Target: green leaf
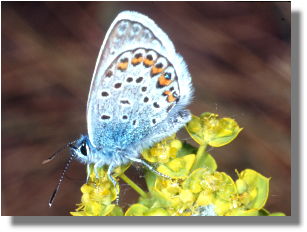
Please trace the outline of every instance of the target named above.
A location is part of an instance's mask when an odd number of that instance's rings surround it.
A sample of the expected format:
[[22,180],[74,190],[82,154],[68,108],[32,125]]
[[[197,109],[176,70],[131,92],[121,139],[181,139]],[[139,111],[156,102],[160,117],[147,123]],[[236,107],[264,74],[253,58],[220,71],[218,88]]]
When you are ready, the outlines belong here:
[[271,213],[267,210],[263,208],[264,209],[259,210],[259,215],[257,216],[286,216],[284,213],[280,212]]
[[110,214],[114,208],[116,206],[113,204],[111,205],[107,205],[101,208],[101,210],[99,214],[94,213],[94,214],[91,215],[96,216],[105,216]]
[[237,180],[236,181],[236,185],[238,192],[238,194],[242,194],[247,191],[248,186],[246,182],[244,180],[240,179],[239,179]]
[[189,154],[191,155],[188,155],[178,158],[172,160],[166,164],[162,164],[157,168],[157,172],[158,171],[173,178],[186,178],[189,174],[189,172],[193,164],[195,159],[195,155],[193,154]]
[[192,115],[192,120],[188,123],[186,125],[186,129],[187,131],[194,141],[201,145],[205,145],[206,143],[203,133],[204,133],[204,129],[201,121],[200,118],[194,115]]
[[123,216],[124,215],[122,210],[117,204],[113,209],[111,213],[110,212],[109,216]]
[[[269,182],[270,178],[265,177],[259,173],[251,169],[246,169],[239,174],[239,180],[244,182],[246,185],[246,191],[248,194],[248,200],[245,204],[246,208],[251,209],[255,209],[259,210],[263,208],[268,198],[269,190]],[[238,179],[236,183],[238,189]]]
[[125,214],[125,216],[144,216],[144,213],[149,210],[148,209],[147,207],[141,204],[134,204],[130,206],[127,210]]
[[161,207],[160,201],[159,197],[160,197],[154,190],[154,188],[151,193],[147,194],[147,195],[146,199],[145,197],[140,197],[138,203],[143,205],[147,207],[148,208],[156,208]]
[[152,191],[154,187],[157,176],[156,174],[151,171],[146,171],[145,178],[145,182],[146,180],[147,187],[149,191],[149,192],[153,192]]
[[204,168],[208,169],[211,173],[215,171],[216,171],[217,167],[216,161],[215,160],[209,153],[205,152],[206,153],[202,156],[200,158],[197,162],[193,168],[195,170],[199,168]]
[[263,208],[264,209],[259,210],[259,212],[258,216],[286,216],[284,213],[280,212],[271,213],[267,210]]
[[261,209],[260,209],[258,213],[259,213],[258,216],[269,216],[270,212],[267,210],[263,208]]
[[286,216],[284,213],[280,212],[274,212],[276,213],[271,213],[267,216]]
[[255,209],[246,210],[240,209],[235,209],[231,210],[228,214],[227,212],[226,216],[257,216],[259,215],[259,211]]
[[177,156],[178,158],[186,155],[192,154],[196,154],[197,150],[197,148],[196,148],[191,145],[187,143],[183,143],[182,146],[182,148],[178,151]]
[[169,216],[168,212],[164,209],[162,208],[155,208],[148,210],[145,214],[144,212],[144,216]]

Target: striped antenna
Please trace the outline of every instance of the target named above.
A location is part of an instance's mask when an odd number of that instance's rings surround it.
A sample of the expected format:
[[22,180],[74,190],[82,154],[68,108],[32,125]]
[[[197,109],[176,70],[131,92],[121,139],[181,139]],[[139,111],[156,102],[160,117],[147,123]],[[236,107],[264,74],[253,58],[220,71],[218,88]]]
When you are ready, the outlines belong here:
[[[57,193],[64,178],[65,174],[69,167],[71,162],[74,157],[74,154],[72,154],[69,158],[63,170],[58,183],[54,191],[53,192],[49,201],[49,207],[51,207]],[[74,144],[77,140],[70,142],[62,147],[54,153],[47,159],[42,162],[42,165],[46,164],[50,162],[59,154],[65,149],[69,147],[72,148],[77,149],[74,145]]]
[[63,180],[66,172],[68,169],[74,157],[74,154],[72,154],[69,158],[63,170],[58,183],[50,198],[49,203],[49,207],[51,207],[58,191]]
[[61,152],[68,147],[71,147],[76,149],[77,148],[72,145],[78,140],[76,140],[71,142],[70,142],[62,147],[54,153],[47,159],[42,162],[42,165],[44,165],[50,162]]

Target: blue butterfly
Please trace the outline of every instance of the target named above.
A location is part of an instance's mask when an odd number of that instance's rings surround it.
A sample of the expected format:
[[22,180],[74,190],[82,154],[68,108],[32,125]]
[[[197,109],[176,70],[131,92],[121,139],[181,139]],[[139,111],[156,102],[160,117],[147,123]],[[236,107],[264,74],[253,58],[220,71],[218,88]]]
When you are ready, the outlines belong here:
[[[163,176],[140,158],[140,151],[175,133],[191,119],[191,114],[185,107],[190,103],[193,91],[190,74],[182,57],[176,52],[173,44],[165,33],[148,17],[139,13],[130,11],[124,11],[117,16],[108,30],[100,50],[93,75],[87,105],[87,123],[88,135],[83,135],[77,140],[68,144],[72,153],[72,157],[87,165],[94,164],[94,170],[97,174],[97,169],[105,165],[108,166],[108,177],[116,187],[117,182],[112,176],[112,171],[117,167],[132,162],[141,163],[154,172]],[[49,203],[51,205],[58,187],[57,187]],[[62,175],[58,185],[64,179]]]

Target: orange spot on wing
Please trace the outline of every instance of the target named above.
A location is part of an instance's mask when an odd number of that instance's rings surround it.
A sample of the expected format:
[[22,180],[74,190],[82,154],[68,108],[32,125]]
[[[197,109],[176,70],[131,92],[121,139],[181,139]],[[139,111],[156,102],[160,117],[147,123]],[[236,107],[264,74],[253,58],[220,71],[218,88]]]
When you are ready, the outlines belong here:
[[133,58],[131,62],[134,66],[135,65],[141,63],[143,61],[143,57],[138,57],[140,58]]
[[166,86],[170,84],[172,81],[171,79],[167,79],[163,76],[165,75],[161,75],[158,80],[160,85],[162,86]]
[[128,62],[122,62],[118,64],[117,68],[122,71],[126,70],[128,66]]
[[152,66],[151,73],[153,75],[155,75],[162,72],[163,70],[163,68],[158,68],[154,66],[153,68]]
[[167,96],[171,94],[171,91],[165,91],[164,90],[163,95],[167,95]]
[[167,95],[167,101],[169,102],[173,102],[177,100],[176,96],[175,98],[171,91],[164,91],[163,94],[166,95]]
[[177,100],[177,98],[172,95],[174,94],[170,94],[169,96],[168,94],[167,101],[169,102],[173,102]]
[[145,65],[147,66],[151,66],[155,63],[154,62],[153,60],[145,59],[144,62]]

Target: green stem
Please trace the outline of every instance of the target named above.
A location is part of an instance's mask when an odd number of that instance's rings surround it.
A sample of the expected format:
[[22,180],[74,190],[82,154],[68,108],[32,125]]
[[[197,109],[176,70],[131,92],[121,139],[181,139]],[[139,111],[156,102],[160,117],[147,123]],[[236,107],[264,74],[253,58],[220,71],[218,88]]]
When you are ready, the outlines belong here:
[[145,197],[143,198],[147,197],[147,194],[135,183],[123,173],[120,175],[119,176],[120,178],[129,185],[138,193],[143,197]]
[[206,151],[207,144],[203,144],[205,145],[200,145],[200,146],[197,151],[196,156],[196,158],[193,165],[191,170],[193,171],[194,170],[199,166],[199,164],[198,166],[199,162],[206,154],[205,149]]

